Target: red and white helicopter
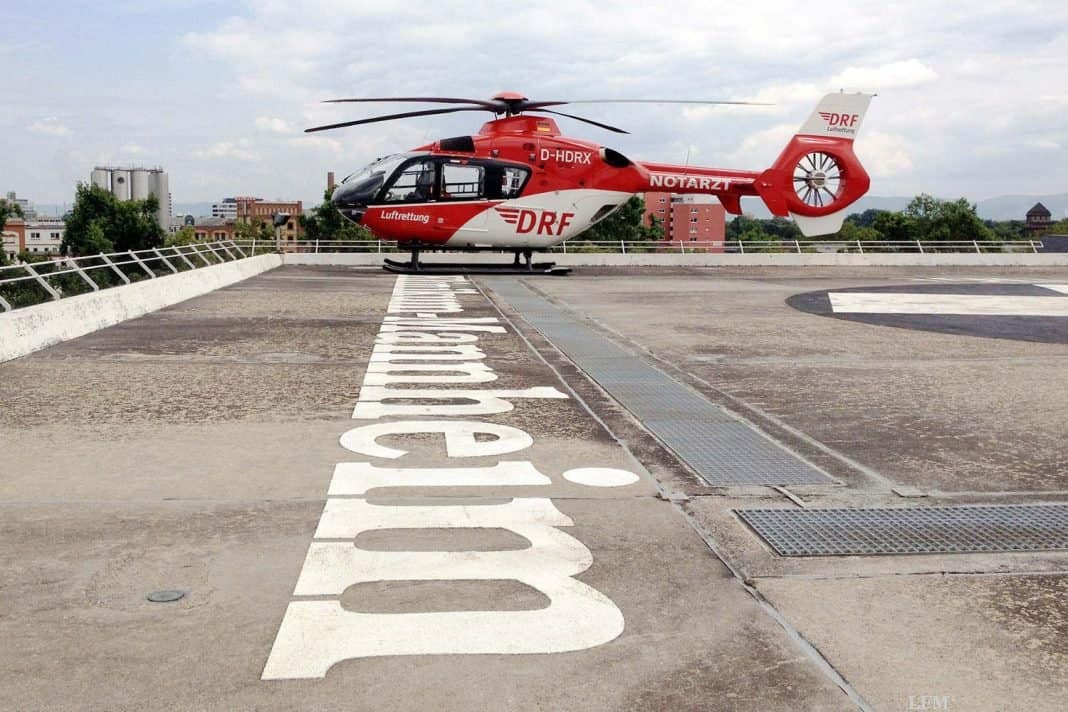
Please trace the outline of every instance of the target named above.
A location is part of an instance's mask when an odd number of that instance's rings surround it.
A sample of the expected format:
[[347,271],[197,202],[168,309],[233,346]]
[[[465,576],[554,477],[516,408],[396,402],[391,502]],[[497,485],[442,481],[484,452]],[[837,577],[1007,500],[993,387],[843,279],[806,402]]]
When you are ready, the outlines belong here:
[[467,271],[552,271],[552,263],[531,264],[532,254],[574,237],[611,214],[635,194],[650,191],[714,195],[731,214],[741,214],[740,198],[758,195],[774,215],[792,218],[806,237],[839,231],[848,207],[867,192],[871,181],[852,149],[873,95],[838,93],[827,94],[769,169],[755,171],[696,167],[636,161],[599,144],[562,136],[553,118],[539,114],[560,115],[623,134],[622,129],[548,108],[573,103],[685,103],[738,104],[746,102],[692,102],[647,100],[563,101],[534,101],[507,91],[488,101],[437,97],[409,97],[330,100],[334,102],[417,102],[455,105],[448,108],[413,111],[314,127],[312,132],[404,118],[472,111],[488,111],[499,117],[484,124],[478,134],[442,139],[407,152],[384,157],[347,177],[334,191],[331,202],[349,220],[365,226],[381,239],[391,240],[412,251],[411,262],[386,261],[386,269],[399,272],[457,271],[458,265],[430,265],[419,262],[419,250],[503,250],[516,252],[513,265],[469,265]]

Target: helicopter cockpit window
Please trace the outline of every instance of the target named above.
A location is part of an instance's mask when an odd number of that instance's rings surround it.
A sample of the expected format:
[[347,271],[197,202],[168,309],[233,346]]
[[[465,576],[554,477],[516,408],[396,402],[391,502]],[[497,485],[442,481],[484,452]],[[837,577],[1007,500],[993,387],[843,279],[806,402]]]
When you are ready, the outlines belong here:
[[443,167],[443,180],[444,198],[451,200],[472,200],[484,197],[483,185],[484,175],[484,167],[480,165],[453,163],[444,163]]
[[440,196],[440,192],[438,188],[437,165],[433,160],[417,161],[406,166],[387,189],[385,194],[382,198],[383,202],[426,202],[438,200]]
[[497,199],[511,199],[519,196],[530,174],[530,170],[522,167],[490,164],[485,167],[485,197],[492,200]]

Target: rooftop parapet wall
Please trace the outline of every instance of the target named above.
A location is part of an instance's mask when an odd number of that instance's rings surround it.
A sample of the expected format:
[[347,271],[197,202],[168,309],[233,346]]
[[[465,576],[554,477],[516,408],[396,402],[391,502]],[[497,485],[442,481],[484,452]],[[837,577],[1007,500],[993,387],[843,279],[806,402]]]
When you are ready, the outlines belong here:
[[32,306],[0,314],[0,362],[11,360],[63,341],[69,340],[210,292],[280,266],[283,262],[278,254],[269,254],[188,271]]

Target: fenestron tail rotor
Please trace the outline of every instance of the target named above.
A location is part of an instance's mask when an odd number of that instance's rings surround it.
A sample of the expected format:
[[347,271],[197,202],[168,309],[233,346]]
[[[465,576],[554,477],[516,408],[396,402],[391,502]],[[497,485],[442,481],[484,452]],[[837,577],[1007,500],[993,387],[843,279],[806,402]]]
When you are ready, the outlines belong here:
[[821,208],[832,204],[838,197],[842,182],[842,169],[834,156],[824,152],[810,152],[801,157],[794,168],[793,179],[794,189],[799,199],[810,207]]
[[484,100],[448,97],[400,97],[346,98],[327,100],[323,103],[431,103],[461,105],[451,108],[397,113],[375,117],[314,127],[304,130],[308,133],[392,120],[469,111],[487,111],[497,115],[511,116],[527,111],[553,114],[576,120],[618,133],[629,133],[623,129],[575,115],[552,110],[548,108],[570,104],[685,104],[708,105],[768,105],[756,102],[708,100],[646,99],[609,99],[566,101],[532,101],[515,92],[503,92],[496,95],[490,100]]

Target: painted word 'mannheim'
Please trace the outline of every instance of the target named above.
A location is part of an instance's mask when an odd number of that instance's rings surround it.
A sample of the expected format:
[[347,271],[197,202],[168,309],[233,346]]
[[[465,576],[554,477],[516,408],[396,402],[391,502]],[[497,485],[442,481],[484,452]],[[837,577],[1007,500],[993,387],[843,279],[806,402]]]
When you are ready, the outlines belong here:
[[[480,338],[506,333],[496,318],[462,317],[461,295],[478,294],[464,277],[403,277],[398,278],[352,417],[362,423],[341,436],[341,445],[360,459],[336,465],[323,512],[262,675],[263,679],[321,678],[339,661],[377,656],[436,654],[544,654],[587,649],[615,639],[625,627],[621,611],[607,596],[574,578],[593,564],[590,549],[561,529],[574,525],[547,497],[517,497],[506,503],[476,506],[428,504],[397,506],[369,503],[367,495],[380,488],[505,487],[549,486],[553,480],[516,454],[533,446],[532,435],[514,427],[470,419],[512,411],[516,399],[567,399],[554,387],[506,389],[492,387],[498,378],[479,345]],[[538,610],[368,613],[345,610],[340,599],[346,588],[370,581],[430,581],[513,580],[540,591],[551,604]],[[529,547],[516,550],[426,551],[366,550],[357,545],[361,534],[378,530],[415,530],[432,528],[505,529],[527,540]],[[397,436],[424,437],[429,434],[442,437],[447,459],[488,458],[482,466],[404,467],[407,451],[397,447]],[[370,458],[388,462],[388,466],[371,463]],[[390,446],[379,441],[391,435]]]

